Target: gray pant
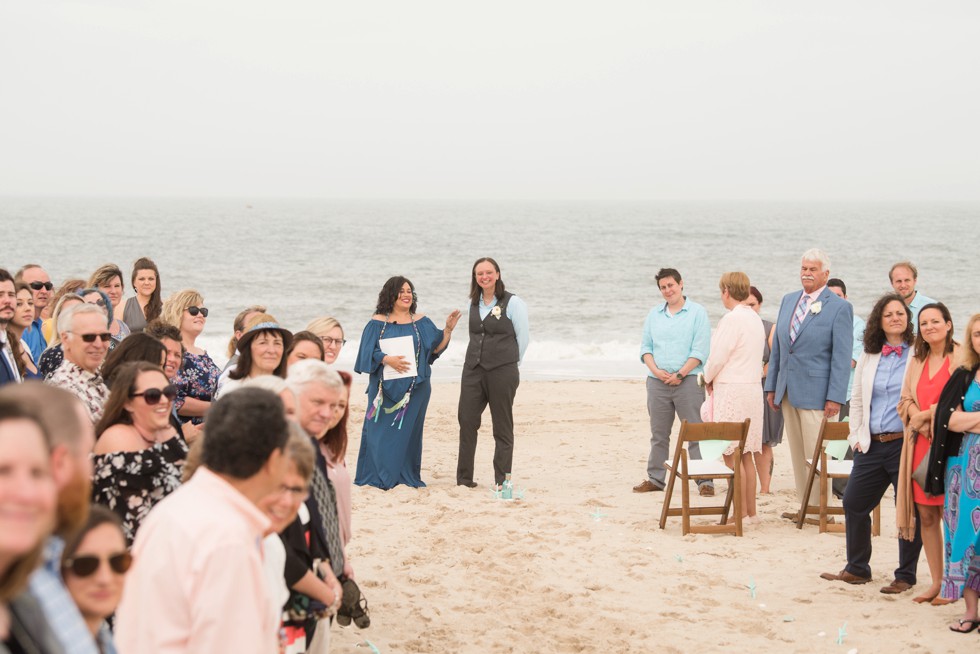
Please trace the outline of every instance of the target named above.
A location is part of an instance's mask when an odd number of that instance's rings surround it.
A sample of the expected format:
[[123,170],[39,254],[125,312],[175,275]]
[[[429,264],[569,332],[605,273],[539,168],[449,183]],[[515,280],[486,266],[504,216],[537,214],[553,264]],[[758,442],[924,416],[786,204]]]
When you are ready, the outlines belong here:
[[[688,375],[678,386],[669,386],[657,379],[648,376],[646,381],[648,410],[651,434],[651,450],[648,461],[647,472],[649,480],[660,488],[665,487],[666,470],[663,463],[670,457],[670,436],[675,416],[692,423],[701,423],[700,408],[705,399],[704,391],[697,383],[697,375]],[[698,443],[689,443],[688,453],[692,459],[701,459]]]

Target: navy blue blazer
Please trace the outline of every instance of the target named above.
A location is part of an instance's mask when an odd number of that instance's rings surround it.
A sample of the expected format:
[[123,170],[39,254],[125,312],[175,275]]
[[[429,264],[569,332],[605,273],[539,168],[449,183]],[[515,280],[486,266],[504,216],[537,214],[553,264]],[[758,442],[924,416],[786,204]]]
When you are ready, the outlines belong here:
[[[825,288],[810,308],[799,330],[796,341],[791,344],[789,331],[793,315],[803,293],[802,289],[785,295],[782,300],[775,329],[765,390],[775,392],[774,402],[778,405],[786,398],[797,409],[823,410],[827,401],[845,404],[850,373],[853,343],[853,310],[851,304]],[[815,313],[812,308],[820,302],[820,311]]]

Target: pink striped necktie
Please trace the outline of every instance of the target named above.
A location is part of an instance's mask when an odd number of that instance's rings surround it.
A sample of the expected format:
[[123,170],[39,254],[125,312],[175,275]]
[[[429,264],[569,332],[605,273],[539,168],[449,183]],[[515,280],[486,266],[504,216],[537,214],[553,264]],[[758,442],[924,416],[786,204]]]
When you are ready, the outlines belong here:
[[806,316],[806,313],[809,305],[810,299],[809,295],[804,294],[801,298],[791,323],[790,332],[790,337],[791,343],[795,342],[801,325]]

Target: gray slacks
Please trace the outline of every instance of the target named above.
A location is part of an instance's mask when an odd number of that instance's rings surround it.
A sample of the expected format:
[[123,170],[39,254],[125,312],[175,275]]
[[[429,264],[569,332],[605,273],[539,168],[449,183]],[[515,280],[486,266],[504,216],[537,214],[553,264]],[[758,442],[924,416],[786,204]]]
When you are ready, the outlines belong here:
[[[669,386],[657,379],[648,376],[646,382],[648,410],[651,434],[651,448],[647,468],[647,474],[650,481],[660,488],[664,488],[666,473],[664,462],[670,457],[670,436],[675,416],[692,423],[701,423],[700,408],[705,399],[704,391],[697,383],[697,375],[688,375],[678,386]],[[688,451],[692,459],[701,459],[698,443],[690,443]]]
[[483,412],[489,403],[495,447],[493,461],[495,484],[502,484],[506,474],[511,473],[514,447],[513,405],[520,379],[518,366],[514,362],[488,370],[481,367],[465,368],[462,373],[458,413],[460,436],[457,470],[457,483],[469,483],[473,481],[475,452]]

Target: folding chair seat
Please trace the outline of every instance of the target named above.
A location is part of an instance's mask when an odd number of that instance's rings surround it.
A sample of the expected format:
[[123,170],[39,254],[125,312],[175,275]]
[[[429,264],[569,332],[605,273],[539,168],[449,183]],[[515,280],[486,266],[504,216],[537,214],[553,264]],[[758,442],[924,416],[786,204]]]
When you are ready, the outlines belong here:
[[[673,461],[664,462],[668,477],[659,527],[664,530],[668,516],[680,515],[682,519],[682,533],[732,533],[737,536],[742,536],[742,504],[740,463],[750,422],[747,418],[744,422],[682,423]],[[693,460],[689,458],[686,445],[692,442],[700,442],[709,440],[736,441],[734,470],[729,468],[722,460]],[[690,506],[690,482],[694,481],[728,479],[728,487],[723,506]],[[691,515],[721,515],[719,524],[691,525]],[[678,478],[683,483],[681,508],[670,508],[674,484]],[[734,507],[734,524],[727,524],[728,516]]]

